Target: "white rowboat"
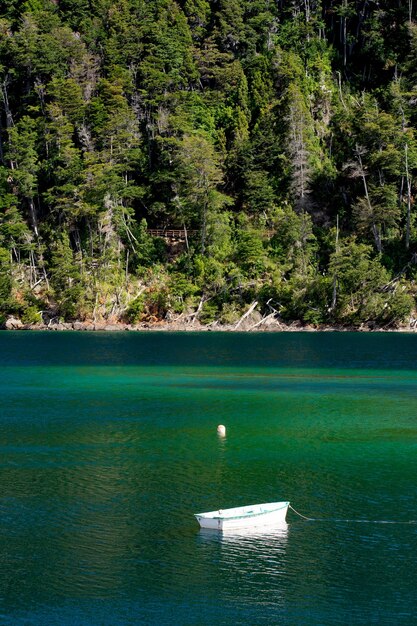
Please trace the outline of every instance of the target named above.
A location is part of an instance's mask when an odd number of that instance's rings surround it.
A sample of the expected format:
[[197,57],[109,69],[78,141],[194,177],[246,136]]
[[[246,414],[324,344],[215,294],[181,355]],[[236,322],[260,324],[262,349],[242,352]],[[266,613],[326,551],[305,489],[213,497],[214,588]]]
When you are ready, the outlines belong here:
[[202,513],[194,514],[197,520],[202,528],[208,528],[220,530],[247,528],[254,528],[274,525],[281,526],[286,523],[285,519],[289,504],[289,502],[273,502],[232,508]]

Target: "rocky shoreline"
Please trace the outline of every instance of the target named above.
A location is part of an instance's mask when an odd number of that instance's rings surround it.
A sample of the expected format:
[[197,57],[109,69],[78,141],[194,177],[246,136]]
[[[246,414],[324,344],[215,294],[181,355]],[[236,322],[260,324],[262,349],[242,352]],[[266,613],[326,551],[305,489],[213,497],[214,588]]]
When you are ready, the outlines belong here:
[[265,323],[259,321],[255,323],[249,318],[239,325],[227,325],[216,322],[204,325],[195,320],[190,322],[172,321],[144,322],[136,324],[124,323],[116,320],[96,322],[92,321],[56,322],[29,324],[24,324],[19,318],[9,317],[1,330],[14,331],[77,331],[100,332],[141,332],[154,331],[177,332],[301,332],[408,332],[412,333],[417,332],[417,328],[412,324],[405,324],[400,327],[380,327],[373,323],[357,327],[351,326],[320,326],[316,327],[302,324],[301,322],[293,322],[288,324],[278,320],[265,319]]

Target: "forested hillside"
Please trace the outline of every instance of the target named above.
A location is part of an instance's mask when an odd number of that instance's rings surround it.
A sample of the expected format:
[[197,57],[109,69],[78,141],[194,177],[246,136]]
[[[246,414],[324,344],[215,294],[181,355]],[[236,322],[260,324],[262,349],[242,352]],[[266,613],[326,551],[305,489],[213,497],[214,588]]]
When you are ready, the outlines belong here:
[[[30,324],[46,316],[67,320],[123,320],[132,322],[176,319],[235,324],[255,300],[259,313],[315,325],[328,324],[391,326],[410,319],[416,306],[417,237],[415,198],[417,177],[417,16],[411,0],[7,0],[0,8],[0,323],[12,315]],[[180,229],[183,235],[177,243],[149,232],[153,229]]]

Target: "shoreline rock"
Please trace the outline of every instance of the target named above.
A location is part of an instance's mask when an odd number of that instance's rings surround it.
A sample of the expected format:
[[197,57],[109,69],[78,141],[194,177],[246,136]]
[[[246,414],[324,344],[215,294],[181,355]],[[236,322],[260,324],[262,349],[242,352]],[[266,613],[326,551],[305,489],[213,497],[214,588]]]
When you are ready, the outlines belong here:
[[386,332],[402,332],[415,333],[417,329],[408,325],[395,328],[378,327],[372,324],[357,327],[349,326],[327,326],[315,327],[296,321],[288,324],[275,320],[269,320],[264,324],[256,324],[255,328],[249,319],[246,324],[242,324],[237,328],[233,325],[222,325],[217,322],[206,325],[193,321],[188,323],[175,321],[144,322],[137,324],[132,324],[113,321],[107,321],[95,322],[90,320],[84,321],[28,324],[24,324],[19,318],[11,317],[6,320],[2,330],[14,331],[19,330],[46,331],[126,332],[156,332],[251,332],[255,333],[282,332]]
[[19,330],[24,328],[24,325],[20,319],[12,317],[9,317],[5,323],[5,329],[8,330]]

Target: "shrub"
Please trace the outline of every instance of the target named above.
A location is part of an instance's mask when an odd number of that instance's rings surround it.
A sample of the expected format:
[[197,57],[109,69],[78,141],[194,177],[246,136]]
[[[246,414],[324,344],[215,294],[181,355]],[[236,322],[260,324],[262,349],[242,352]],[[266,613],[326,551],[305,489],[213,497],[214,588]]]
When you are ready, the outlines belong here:
[[36,306],[31,305],[27,307],[26,307],[23,312],[21,316],[21,319],[24,324],[35,324],[40,322],[41,320],[42,322],[41,317],[39,312]]
[[131,323],[136,323],[140,321],[143,317],[144,312],[145,308],[145,300],[143,294],[134,299],[129,305],[126,311],[125,315],[127,320]]
[[219,312],[216,302],[209,301],[211,302],[205,302],[202,308],[202,310],[199,316],[199,319],[202,324],[209,324],[215,321],[218,316]]

